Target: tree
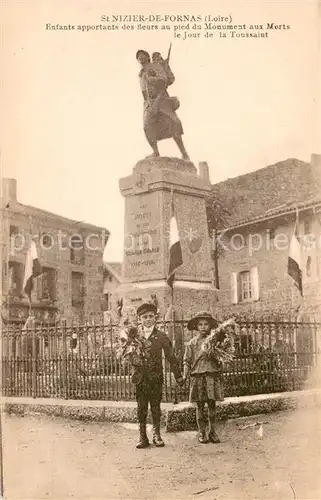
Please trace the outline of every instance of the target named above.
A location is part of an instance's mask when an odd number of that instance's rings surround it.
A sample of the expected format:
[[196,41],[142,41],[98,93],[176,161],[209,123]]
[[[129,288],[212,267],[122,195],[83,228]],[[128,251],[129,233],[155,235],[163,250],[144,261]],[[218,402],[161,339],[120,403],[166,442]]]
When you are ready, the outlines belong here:
[[230,212],[226,204],[226,201],[219,194],[212,190],[206,201],[206,207],[208,224],[210,233],[215,229],[217,230],[221,230],[228,227],[230,215]]
[[[208,230],[211,237],[215,238],[214,232],[222,230],[229,226],[230,212],[227,206],[225,201],[220,194],[219,194],[213,190],[206,200],[206,209],[208,225]],[[221,246],[218,246],[217,251],[216,258],[221,255],[223,250]],[[214,249],[214,246],[211,247]]]

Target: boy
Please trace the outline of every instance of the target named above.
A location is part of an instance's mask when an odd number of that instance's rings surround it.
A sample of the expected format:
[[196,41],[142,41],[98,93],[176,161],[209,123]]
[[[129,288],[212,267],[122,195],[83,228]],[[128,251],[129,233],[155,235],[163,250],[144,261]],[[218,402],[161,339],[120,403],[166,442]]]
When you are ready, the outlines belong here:
[[[218,324],[217,320],[212,317],[210,313],[206,312],[200,312],[189,321],[187,326],[190,331],[197,330],[197,334],[187,345],[184,356],[184,381],[190,375],[190,402],[194,402],[198,405],[196,412],[200,443],[219,443],[220,441],[215,429],[216,413],[216,401],[223,401],[222,378],[222,367],[220,362],[213,357],[206,354],[201,348],[204,341],[210,333],[212,328],[216,328]],[[206,437],[205,422],[205,406],[206,402],[208,407],[209,433]]]
[[156,305],[149,303],[145,303],[137,308],[137,315],[142,327],[142,331],[145,339],[149,341],[150,346],[144,362],[142,366],[136,369],[134,376],[134,380],[136,384],[136,391],[137,409],[140,433],[140,440],[136,447],[139,449],[147,447],[149,443],[146,432],[146,422],[148,410],[148,405],[150,402],[153,424],[153,444],[157,447],[163,447],[164,443],[161,437],[160,432],[161,405],[163,377],[162,352],[163,351],[168,362],[169,362],[177,383],[181,384],[183,380],[178,361],[175,356],[173,351],[171,342],[167,335],[156,328],[157,312]]

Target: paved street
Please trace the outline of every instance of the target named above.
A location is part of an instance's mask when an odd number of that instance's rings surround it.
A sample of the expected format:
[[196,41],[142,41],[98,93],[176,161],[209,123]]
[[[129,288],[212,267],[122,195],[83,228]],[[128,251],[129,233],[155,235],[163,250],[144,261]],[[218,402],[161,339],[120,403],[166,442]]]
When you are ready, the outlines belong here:
[[[244,499],[321,499],[320,477],[321,421],[319,410],[302,410],[236,420],[220,425],[221,444],[198,445],[195,432],[184,432],[176,434],[164,434],[166,448],[159,449],[136,450],[137,426],[132,424],[84,423],[42,416],[29,417],[5,416],[4,421],[5,499],[91,499],[209,499],[213,500]],[[263,437],[257,433],[258,427],[239,428],[258,421],[263,423]]]

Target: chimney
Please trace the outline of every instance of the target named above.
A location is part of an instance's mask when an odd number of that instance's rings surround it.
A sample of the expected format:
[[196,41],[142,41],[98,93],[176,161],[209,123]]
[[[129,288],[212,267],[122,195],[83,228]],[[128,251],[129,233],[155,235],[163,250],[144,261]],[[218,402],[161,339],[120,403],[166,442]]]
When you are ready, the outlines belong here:
[[3,179],[2,180],[2,196],[6,203],[11,202],[17,202],[17,183],[16,179],[11,179],[5,178]]
[[321,168],[321,154],[318,154],[315,153],[311,154],[311,163],[312,167],[319,168]]
[[202,162],[199,162],[199,167],[200,177],[209,182],[210,184],[209,168],[208,163],[204,161],[200,161]]

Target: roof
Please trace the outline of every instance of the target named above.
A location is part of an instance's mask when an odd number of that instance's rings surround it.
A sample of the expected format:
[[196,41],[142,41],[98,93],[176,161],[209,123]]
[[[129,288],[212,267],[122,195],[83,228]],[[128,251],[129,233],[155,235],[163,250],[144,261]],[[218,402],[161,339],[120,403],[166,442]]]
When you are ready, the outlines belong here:
[[66,226],[70,225],[72,227],[76,225],[81,228],[91,230],[96,230],[104,231],[108,236],[109,231],[102,227],[87,223],[84,221],[78,221],[71,219],[65,217],[30,205],[27,205],[12,201],[8,201],[10,202],[4,207],[2,203],[2,208],[5,208],[10,213],[18,213],[22,214],[26,216],[35,217],[39,217],[43,219],[59,221]]
[[279,216],[295,214],[297,210],[300,212],[303,210],[314,209],[316,214],[321,212],[321,197],[317,198],[319,199],[314,199],[303,202],[292,203],[288,205],[283,205],[270,210],[263,214],[250,218],[240,221],[236,224],[227,226],[224,231],[238,228],[257,223],[274,219]]
[[250,222],[274,217],[281,214],[295,211],[296,207],[304,207],[316,205],[321,202],[321,171],[320,167],[292,158],[260,169],[213,185],[212,190],[213,196],[219,198],[228,209],[229,215],[226,227],[237,227]]

